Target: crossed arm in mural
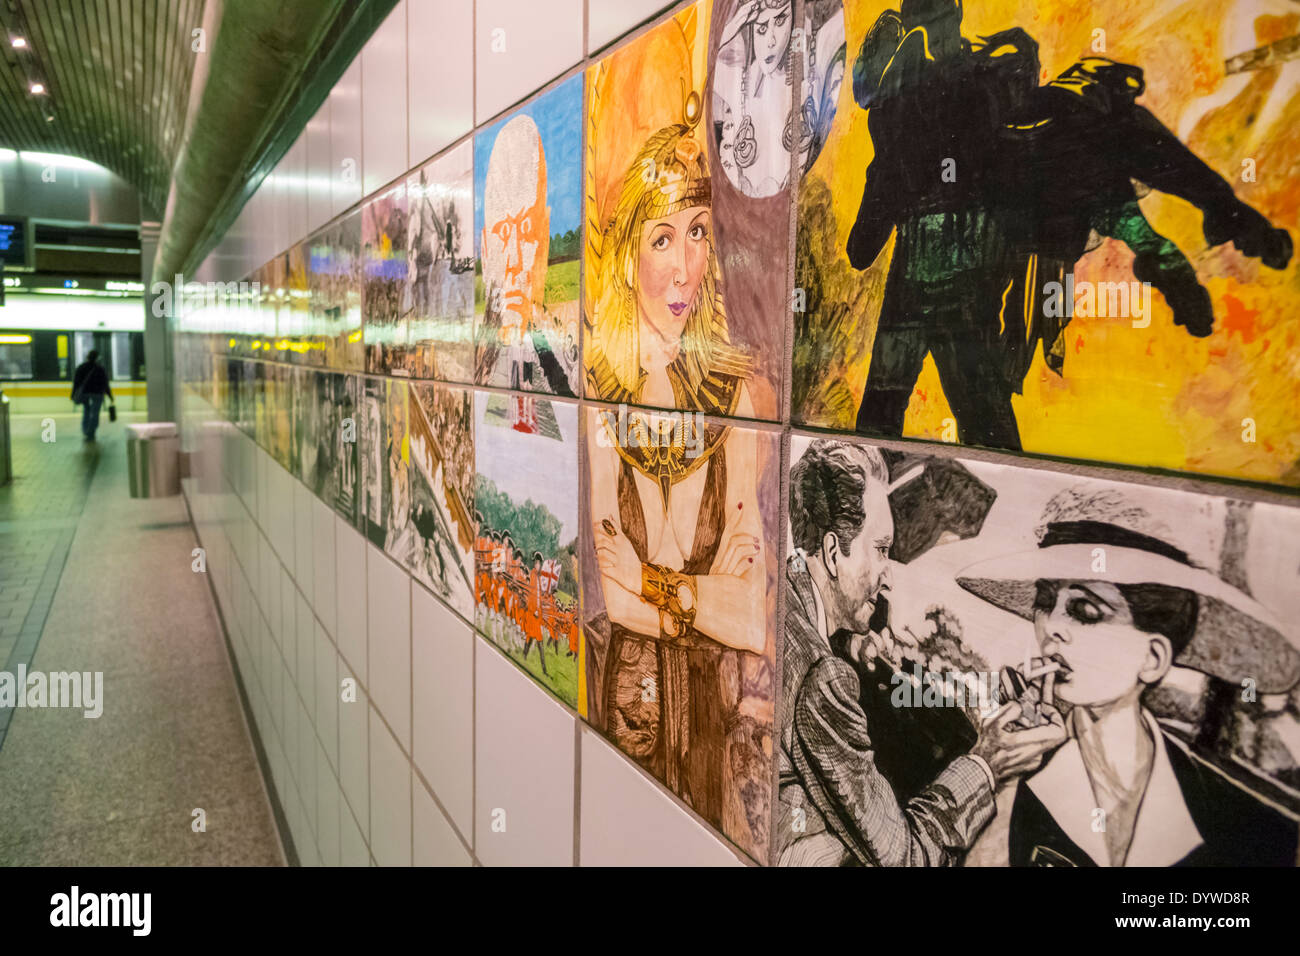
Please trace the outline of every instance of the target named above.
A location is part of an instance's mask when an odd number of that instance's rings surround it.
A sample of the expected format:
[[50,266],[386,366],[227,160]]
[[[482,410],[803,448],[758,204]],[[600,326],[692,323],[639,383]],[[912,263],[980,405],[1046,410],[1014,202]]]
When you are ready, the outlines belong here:
[[[698,604],[693,624],[694,629],[728,647],[761,654],[766,641],[766,564],[762,557],[762,524],[757,501],[757,434],[747,429],[733,429],[725,439],[727,483],[723,500],[725,519],[720,546],[709,573],[693,576]],[[620,459],[617,448],[600,446],[593,427],[588,432],[588,452],[591,463],[591,510],[593,535],[609,619],[639,634],[660,634],[660,610],[643,598],[643,563],[620,521],[619,492]],[[637,491],[645,518],[647,561],[680,571],[692,549],[697,523],[702,520],[701,503],[707,463],[673,487],[666,510],[653,483],[637,472]],[[753,412],[747,390],[742,392],[736,414],[752,418]]]

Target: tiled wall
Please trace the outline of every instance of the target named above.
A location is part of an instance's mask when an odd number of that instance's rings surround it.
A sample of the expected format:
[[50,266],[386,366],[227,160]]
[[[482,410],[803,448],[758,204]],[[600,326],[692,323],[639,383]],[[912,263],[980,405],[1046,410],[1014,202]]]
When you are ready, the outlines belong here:
[[[200,469],[185,487],[239,668],[298,855],[307,864],[472,865],[767,864],[765,835],[749,845],[711,825],[593,728],[584,709],[558,699],[365,534],[366,521],[300,480],[293,450],[275,446],[260,418],[273,400],[236,395],[229,362],[240,364],[239,376],[286,365],[313,377],[342,370],[354,402],[384,376],[368,375],[360,352],[361,316],[336,297],[331,315],[344,325],[322,356],[260,341],[272,337],[233,293],[225,309],[182,316],[179,365],[187,382],[183,431]],[[642,30],[692,6],[653,0],[403,0],[379,29],[195,277],[221,283],[269,275],[289,288],[280,309],[318,309],[292,297],[309,293],[266,265],[322,230],[356,223],[367,202],[494,126],[517,106],[566,82],[593,82],[586,70]],[[767,626],[780,647],[777,598],[784,545],[791,438],[789,399],[777,374],[754,420],[733,430],[755,435],[762,532],[770,547]],[[774,782],[779,711],[766,729],[772,780],[760,769],[751,775],[760,790]],[[278,410],[297,408],[312,377],[290,377]],[[581,571],[583,608],[602,607],[587,566]],[[370,469],[364,450],[383,440],[361,426],[357,469]],[[477,381],[476,396],[511,394],[498,383]],[[1014,466],[1020,456],[977,452],[979,460]],[[780,695],[776,670],[768,672],[767,696],[774,707]],[[785,229],[787,210],[772,199],[773,221]],[[784,326],[766,342],[771,353],[780,352]],[[362,292],[358,270],[349,289],[353,305]],[[559,466],[535,477],[538,482],[557,482]],[[587,399],[556,398],[555,402],[593,407]],[[589,534],[578,558],[591,560]],[[761,269],[784,275],[785,262]]]
[[[201,396],[192,389],[186,395],[184,428],[203,470],[184,483],[217,596],[296,851],[304,865],[740,864],[747,858],[534,682],[395,562]],[[473,53],[474,4],[467,0],[403,0],[384,23],[195,277],[201,281],[234,281],[471,131],[474,116],[484,121],[583,60],[583,0],[552,3],[478,2],[479,46],[492,40],[485,26],[494,16],[511,23],[506,57],[528,69],[480,66],[476,93]],[[590,0],[593,50],[664,8],[664,4]],[[348,682],[355,682],[355,700],[343,700]]]

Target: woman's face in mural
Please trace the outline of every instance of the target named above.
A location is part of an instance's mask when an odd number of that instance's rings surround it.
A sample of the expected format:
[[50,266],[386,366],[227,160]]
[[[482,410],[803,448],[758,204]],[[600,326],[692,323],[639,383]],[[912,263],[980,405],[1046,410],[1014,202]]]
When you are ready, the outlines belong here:
[[755,57],[763,72],[770,74],[782,68],[791,35],[791,13],[790,4],[784,4],[775,8],[764,6],[759,13],[753,27]]
[[1115,584],[1097,581],[1038,581],[1035,605],[1035,629],[1042,655],[1063,665],[1056,675],[1055,697],[1075,705],[1094,705],[1114,701],[1142,685],[1158,681],[1166,673],[1171,656],[1168,638],[1137,629],[1129,605]]
[[642,315],[665,337],[679,336],[697,296],[708,263],[711,221],[709,208],[695,205],[662,219],[650,220],[644,224],[638,250],[638,298]]

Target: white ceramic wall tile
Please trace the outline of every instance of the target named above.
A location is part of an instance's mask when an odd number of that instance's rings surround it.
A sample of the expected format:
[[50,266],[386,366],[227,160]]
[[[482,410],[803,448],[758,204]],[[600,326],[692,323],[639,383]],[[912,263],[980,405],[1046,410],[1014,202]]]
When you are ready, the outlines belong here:
[[268,470],[271,463],[269,456],[259,447],[255,447],[254,451],[255,467],[255,482],[254,505],[253,511],[257,522],[264,536],[268,534],[270,525],[269,516],[269,497],[267,492]]
[[301,134],[286,154],[282,167],[286,187],[285,200],[286,232],[284,250],[305,237],[309,230],[308,221],[308,201],[305,133]]
[[329,506],[313,497],[312,508],[313,514],[314,608],[327,633],[332,636],[337,630],[335,548],[335,530],[336,516]]
[[368,609],[369,675],[368,685],[373,702],[392,728],[403,749],[409,752],[411,745],[411,577],[382,551],[367,543],[366,573],[368,582],[366,605]]
[[582,733],[580,824],[580,866],[709,866],[742,865],[736,855],[711,831],[685,811],[598,734],[584,726]]
[[422,587],[413,588],[412,613],[413,759],[462,834],[469,838],[472,831],[473,787],[473,665],[474,641],[471,629]]
[[295,695],[298,711],[298,733],[296,758],[298,763],[298,788],[303,801],[308,825],[314,837],[317,830],[317,805],[316,798],[317,776],[316,763],[320,747],[311,724],[309,716],[300,695]]
[[292,681],[296,686],[301,680],[298,670],[297,645],[297,614],[299,597],[288,572],[282,568],[280,575],[281,646]]
[[490,645],[476,637],[476,799],[475,848],[478,859],[486,865],[569,866],[573,860],[574,718]]
[[409,167],[407,152],[407,4],[400,1],[367,42],[362,52],[363,153],[362,158],[364,191],[367,195],[406,172]]
[[337,565],[335,587],[337,607],[337,639],[339,649],[345,661],[368,687],[369,682],[367,658],[367,600],[366,543],[361,534],[341,519],[336,518],[336,545]]
[[671,1],[659,0],[587,0],[587,48],[589,52],[598,50],[661,11],[672,5]]
[[260,624],[259,629],[260,633],[258,651],[258,673],[263,685],[277,738],[283,743],[285,739],[283,679],[283,666],[266,622],[259,618]]
[[314,568],[312,551],[313,531],[312,502],[315,498],[303,483],[295,481],[293,494],[295,545],[295,577],[299,586],[310,602],[313,598],[314,586]]
[[313,806],[306,797],[300,794],[300,808],[299,812],[304,824],[302,828],[303,834],[301,841],[295,837],[295,846],[299,859],[299,864],[304,867],[315,867],[320,865],[319,853],[312,828],[310,815],[313,811]]
[[358,202],[362,196],[362,143],[361,62],[359,58],[354,60],[337,82],[329,96],[331,123],[331,216],[335,216]]
[[[306,125],[304,133],[307,212],[308,219],[306,232],[314,231],[330,219],[332,206],[331,187],[331,172],[330,97],[326,97],[316,114]],[[299,240],[306,236],[300,235]]]
[[382,866],[410,866],[412,861],[411,848],[411,772],[409,759],[399,746],[397,741],[380,719],[378,713],[370,713],[370,766],[371,850],[376,863]]
[[328,866],[338,866],[340,861],[339,813],[341,793],[339,784],[323,748],[318,746],[316,766],[317,780],[316,788],[317,816],[317,841],[322,864]]
[[274,530],[273,542],[283,564],[292,568],[296,562],[294,535],[294,489],[297,483],[291,474],[277,463],[273,462],[271,474],[272,478],[274,510],[272,517],[272,526]]
[[309,718],[314,726],[316,711],[316,693],[317,677],[315,669],[315,652],[317,625],[309,606],[304,598],[299,593],[296,597],[297,617],[297,634],[295,644],[296,663],[294,668],[300,694],[304,698],[304,702]]
[[481,123],[530,94],[577,63],[583,57],[583,0],[478,0],[476,7],[476,122]]
[[472,859],[449,822],[419,779],[412,777],[413,819],[413,863],[417,866],[472,866]]
[[278,674],[278,685],[280,701],[282,735],[281,739],[290,776],[297,783],[300,775],[298,751],[299,743],[299,703],[296,690],[281,659],[277,657],[274,668]]
[[269,540],[263,535],[259,535],[259,554],[258,585],[260,606],[269,623],[273,624],[272,633],[277,645],[280,644],[282,623],[280,608],[280,596],[281,567]]
[[337,652],[322,628],[316,624],[315,656],[316,690],[315,727],[317,735],[325,750],[329,764],[337,772],[338,764],[338,713],[341,692]]
[[341,865],[349,867],[367,867],[371,865],[369,851],[359,823],[344,801],[340,807]]
[[[355,701],[339,701],[339,775],[344,794],[363,830],[363,834],[368,835],[369,807],[369,700],[363,688],[358,682]],[[351,672],[340,667],[340,680],[355,676]]]
[[412,166],[419,164],[470,131],[473,125],[473,5],[465,0],[406,0],[408,13],[409,154]]

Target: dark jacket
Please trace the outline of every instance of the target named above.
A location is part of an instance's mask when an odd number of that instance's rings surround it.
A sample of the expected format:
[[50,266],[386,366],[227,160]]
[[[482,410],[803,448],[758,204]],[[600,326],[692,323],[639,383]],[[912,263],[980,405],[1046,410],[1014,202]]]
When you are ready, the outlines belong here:
[[79,401],[82,396],[96,394],[112,396],[107,373],[103,367],[98,362],[86,361],[77,367],[74,373],[72,392],[73,401]]
[[952,761],[933,782],[901,804],[892,785],[876,765],[875,750],[861,703],[860,681],[855,667],[834,653],[818,628],[812,579],[793,559],[786,573],[789,586],[785,618],[785,650],[782,694],[786,724],[782,728],[779,773],[778,851],[783,864],[830,863],[891,866],[906,865],[952,865],[958,861],[994,813],[993,791],[985,771],[974,758],[961,756]]
[[[1194,829],[1178,850],[1166,855],[1169,866],[1295,866],[1297,850],[1297,823],[1264,802],[1194,754],[1178,740],[1162,730],[1157,742],[1163,747],[1175,783],[1158,797],[1150,792],[1155,786],[1148,785],[1142,810],[1161,820],[1160,832],[1169,840],[1170,820],[1184,815],[1177,803],[1179,796]],[[1030,785],[1021,780],[1010,815],[1009,861],[1012,866],[1096,867],[1099,863],[1071,837]],[[1129,866],[1153,865],[1149,860],[1133,860],[1130,852]],[[1085,843],[1090,831],[1079,831],[1076,838]],[[1070,812],[1065,818],[1068,824],[1079,814]]]

